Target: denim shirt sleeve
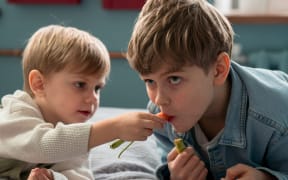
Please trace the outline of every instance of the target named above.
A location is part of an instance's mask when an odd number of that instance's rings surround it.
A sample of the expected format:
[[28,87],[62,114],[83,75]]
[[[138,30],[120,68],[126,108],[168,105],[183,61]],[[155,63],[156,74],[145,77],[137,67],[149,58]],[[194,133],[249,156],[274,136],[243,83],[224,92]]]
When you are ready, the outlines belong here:
[[266,159],[266,163],[269,164],[269,167],[264,167],[262,166],[256,167],[256,169],[267,172],[268,173],[274,176],[279,180],[288,180],[288,173],[287,175],[288,169],[288,155],[287,151],[288,143],[287,145],[288,140],[288,136],[287,135],[279,137],[276,136],[278,135],[274,135],[272,138],[270,143],[272,144],[268,151],[267,152]]
[[285,130],[284,135],[280,133],[276,133],[272,136],[270,144],[271,144],[270,148],[267,151],[266,160],[269,165],[269,167],[258,167],[255,169],[257,169],[268,172],[274,176],[279,180],[288,180],[288,155],[287,150],[288,146],[287,141],[288,143],[288,137],[287,130],[282,129]]
[[288,176],[280,172],[274,171],[265,167],[257,167],[259,168],[255,168],[262,171],[265,171],[270,174],[276,177],[277,179],[278,180],[288,180]]

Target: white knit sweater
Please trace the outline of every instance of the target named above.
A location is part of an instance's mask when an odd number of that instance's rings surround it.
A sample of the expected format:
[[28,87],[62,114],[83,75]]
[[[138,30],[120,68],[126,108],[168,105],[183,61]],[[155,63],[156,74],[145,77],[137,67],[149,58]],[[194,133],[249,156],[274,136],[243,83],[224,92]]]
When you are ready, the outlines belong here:
[[59,123],[54,127],[53,124],[45,122],[37,105],[29,95],[25,92],[18,90],[12,95],[7,95],[2,98],[0,112],[0,158],[21,160],[22,161],[27,162],[27,168],[36,167],[38,163],[45,164],[54,164],[51,169],[55,179],[68,179],[70,180],[93,179],[92,174],[88,168],[88,142],[91,126],[91,124],[86,123],[82,123],[66,125]]

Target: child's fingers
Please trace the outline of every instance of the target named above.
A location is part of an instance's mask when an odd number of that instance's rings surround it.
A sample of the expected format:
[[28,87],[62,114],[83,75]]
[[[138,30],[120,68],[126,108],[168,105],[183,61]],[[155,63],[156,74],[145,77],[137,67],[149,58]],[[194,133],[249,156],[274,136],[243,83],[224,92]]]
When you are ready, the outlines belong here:
[[240,177],[246,173],[247,173],[250,167],[242,164],[237,164],[231,167],[226,171],[226,175],[225,180],[235,179]]
[[32,169],[27,180],[49,180],[43,173],[40,168],[36,168]]
[[50,170],[43,168],[36,168],[32,169],[28,178],[28,180],[53,180],[53,176]]
[[178,154],[178,153],[175,147],[168,153],[167,158],[167,160],[168,162],[173,161],[175,160]]
[[202,172],[207,170],[205,166],[205,164],[198,156],[194,154],[194,155],[191,156],[187,162],[186,160],[186,164],[184,164],[183,172],[184,174],[188,174],[192,173],[190,174],[195,178],[200,177],[200,176]]
[[167,123],[167,120],[165,119],[163,119],[163,117],[156,115],[158,114],[154,115],[156,114],[147,113],[143,113],[143,118],[146,119],[155,121],[159,123],[163,124]]
[[[149,113],[137,112],[139,113],[130,114],[126,114],[131,121],[132,122],[136,123],[144,128],[151,129],[159,129],[163,128],[163,127],[166,122],[165,120],[161,119],[154,115]],[[134,120],[137,119],[137,121]],[[125,119],[127,119],[126,117]]]
[[208,172],[207,168],[205,168],[200,174],[198,178],[200,179],[198,180],[203,180],[201,179],[205,180],[207,176]]
[[143,132],[142,130],[142,136],[146,138],[151,135],[152,135],[153,131],[153,129],[146,128],[146,130],[145,128]]
[[[176,163],[180,165],[181,166],[185,166],[193,156],[196,156],[194,151],[192,147],[188,147],[180,154],[177,152],[178,154],[177,158],[175,159]],[[177,151],[177,149],[175,150]]]
[[177,161],[179,161],[179,164],[184,165],[185,165],[188,160],[194,155],[195,155],[194,149],[192,147],[188,147],[180,154],[179,154],[177,149],[175,146],[168,154],[167,158],[168,162],[170,161],[174,161],[177,157]]
[[49,169],[41,168],[40,170],[43,175],[49,179],[53,179],[53,177],[52,173]]
[[159,129],[163,128],[164,125],[163,122],[156,121],[152,120],[147,120],[143,122],[144,126],[144,128],[151,129]]
[[178,153],[176,148],[173,149],[169,154],[167,158],[168,162],[168,166],[172,176],[176,179],[178,178],[183,179],[197,179],[201,180],[206,179],[206,178],[208,171],[206,167],[205,168],[205,163],[196,155],[194,149],[191,147],[187,147],[183,152],[179,153]]
[[157,121],[155,122],[159,122],[163,124],[167,123],[167,121],[166,120],[154,115],[152,120]]
[[30,172],[30,173],[27,180],[37,180],[36,175],[36,169],[32,169]]

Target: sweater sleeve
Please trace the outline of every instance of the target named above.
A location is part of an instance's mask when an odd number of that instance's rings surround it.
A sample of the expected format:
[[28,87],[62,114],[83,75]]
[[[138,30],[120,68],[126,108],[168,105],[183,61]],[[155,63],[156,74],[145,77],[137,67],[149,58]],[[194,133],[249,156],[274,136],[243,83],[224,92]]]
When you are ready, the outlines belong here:
[[18,127],[21,126],[25,126],[28,124],[34,122],[28,121],[23,121],[13,121],[6,123],[0,123],[0,135],[1,139],[0,144],[0,156],[2,157],[16,159],[32,163],[55,163],[55,161],[61,161],[66,160],[74,156],[77,156],[88,152],[88,143],[91,126],[89,123],[65,125],[59,122],[54,129],[51,124],[45,123],[40,123],[35,125],[35,127],[28,128]]
[[55,163],[67,160],[73,157],[88,153],[88,144],[91,126],[91,124],[85,123],[70,124],[66,125],[62,123],[58,123],[55,127],[50,123],[45,122],[37,106],[27,99],[19,100],[15,102],[11,100],[10,101],[3,99],[2,102],[3,107],[0,111],[0,157],[11,159],[16,159],[31,163]]

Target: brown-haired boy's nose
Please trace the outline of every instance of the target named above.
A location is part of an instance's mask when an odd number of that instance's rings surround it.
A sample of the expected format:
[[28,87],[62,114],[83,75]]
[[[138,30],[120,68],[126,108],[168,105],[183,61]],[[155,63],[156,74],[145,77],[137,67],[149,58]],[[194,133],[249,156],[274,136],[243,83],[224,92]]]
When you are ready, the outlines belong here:
[[160,106],[164,106],[170,104],[170,100],[169,97],[161,93],[158,93],[155,99],[155,101],[156,105]]

